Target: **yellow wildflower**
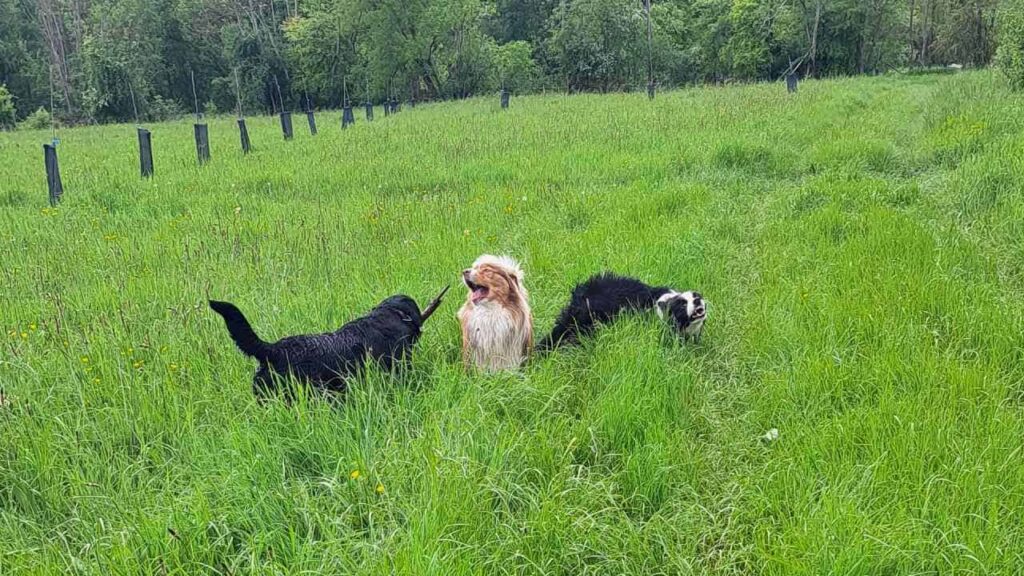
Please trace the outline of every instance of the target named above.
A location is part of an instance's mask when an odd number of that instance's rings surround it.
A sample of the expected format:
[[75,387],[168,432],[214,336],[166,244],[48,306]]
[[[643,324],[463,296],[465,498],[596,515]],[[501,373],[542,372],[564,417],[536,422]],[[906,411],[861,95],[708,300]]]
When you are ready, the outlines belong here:
[[353,470],[350,474],[350,480],[357,480],[359,479],[361,475],[359,470],[357,469]]
[[138,369],[142,368],[143,364],[144,364],[142,360],[138,360],[133,363],[133,367],[136,369]]
[[22,339],[23,340],[27,340],[28,336],[28,334],[24,332],[23,331],[20,335]]
[[382,495],[385,491],[383,484],[378,483],[376,490],[377,493]]
[[31,323],[29,326],[30,331],[34,331],[37,329],[37,325],[35,323]]
[[80,361],[84,364],[88,364],[90,361],[89,357],[83,355],[80,359]]

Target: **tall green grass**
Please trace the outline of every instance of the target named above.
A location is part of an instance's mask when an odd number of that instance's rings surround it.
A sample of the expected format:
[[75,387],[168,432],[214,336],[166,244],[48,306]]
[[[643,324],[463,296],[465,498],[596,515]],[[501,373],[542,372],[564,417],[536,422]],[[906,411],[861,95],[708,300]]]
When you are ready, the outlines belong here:
[[[47,208],[40,133],[0,134],[0,384],[8,404],[0,409],[0,574],[806,574],[1017,573],[1024,562],[1024,183],[1024,108],[993,73],[808,82],[791,98],[780,85],[695,89],[658,95],[554,96],[517,99],[506,113],[490,100],[430,105],[341,132],[338,114],[322,114],[316,138],[296,119],[296,140],[284,142],[275,119],[249,119],[255,153],[241,156],[233,119],[211,120],[212,163],[198,168],[188,122],[152,125],[156,177],[139,179],[134,130],[126,125],[63,130],[59,150],[66,195],[58,209]],[[334,328],[398,291],[425,302],[482,252],[509,253],[524,262],[539,332],[548,329],[574,283],[603,268],[705,293],[712,307],[702,343],[682,346],[650,316],[633,317],[602,331],[584,346],[535,361],[518,375],[466,376],[459,365],[458,286],[417,347],[412,370],[398,376],[375,374],[353,384],[345,405],[257,403],[249,392],[253,364],[236,352],[207,297],[235,301],[266,339]]]

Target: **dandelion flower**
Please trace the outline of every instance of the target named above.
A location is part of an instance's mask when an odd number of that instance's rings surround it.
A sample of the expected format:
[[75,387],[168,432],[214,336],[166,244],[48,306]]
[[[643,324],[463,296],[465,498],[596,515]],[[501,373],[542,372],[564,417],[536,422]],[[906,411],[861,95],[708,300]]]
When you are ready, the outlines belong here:
[[37,325],[35,323],[31,323],[29,326],[30,331],[34,331],[37,329]]
[[357,469],[353,470],[350,474],[350,480],[357,480],[359,479],[361,475],[359,470]]
[[143,361],[139,360],[138,360],[133,363],[133,367],[136,369],[141,369],[144,363]]
[[28,336],[28,334],[24,332],[23,331],[20,335],[22,339],[23,340],[27,340]]
[[383,484],[378,483],[377,487],[376,485],[376,490],[377,494],[384,494],[385,490]]
[[80,361],[84,364],[88,364],[90,361],[88,356],[84,356],[84,354],[80,359]]

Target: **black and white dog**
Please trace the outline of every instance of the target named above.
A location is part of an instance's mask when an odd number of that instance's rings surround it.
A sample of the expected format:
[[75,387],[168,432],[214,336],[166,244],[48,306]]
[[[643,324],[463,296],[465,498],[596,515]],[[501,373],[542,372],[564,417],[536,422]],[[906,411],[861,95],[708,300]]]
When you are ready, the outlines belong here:
[[538,344],[538,351],[548,351],[563,345],[577,344],[581,336],[592,334],[598,325],[609,323],[623,313],[644,311],[655,308],[659,317],[664,320],[682,336],[699,339],[707,313],[707,304],[700,293],[689,291],[680,293],[665,287],[652,287],[636,279],[605,272],[592,277],[574,288],[569,302],[560,313],[550,334]]
[[229,333],[239,349],[245,354],[258,360],[259,366],[253,380],[253,391],[260,398],[276,392],[279,378],[290,375],[322,391],[344,392],[349,378],[358,374],[368,360],[374,360],[383,370],[390,370],[399,362],[407,358],[421,335],[423,325],[437,309],[448,289],[447,287],[421,312],[413,298],[402,295],[392,296],[371,310],[367,315],[349,322],[333,333],[291,336],[272,343],[265,342],[256,334],[247,320],[237,307],[227,302],[209,301],[210,308],[223,317]]

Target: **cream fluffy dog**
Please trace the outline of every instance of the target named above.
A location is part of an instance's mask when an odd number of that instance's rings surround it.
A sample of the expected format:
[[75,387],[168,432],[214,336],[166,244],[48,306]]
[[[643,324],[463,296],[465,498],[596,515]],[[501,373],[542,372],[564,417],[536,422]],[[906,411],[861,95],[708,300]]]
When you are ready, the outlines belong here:
[[474,367],[487,372],[516,369],[526,360],[533,345],[533,322],[522,270],[516,261],[506,256],[483,255],[476,260],[471,268],[463,271],[463,279],[469,290],[466,302],[458,313],[462,331],[464,361],[467,367]]

